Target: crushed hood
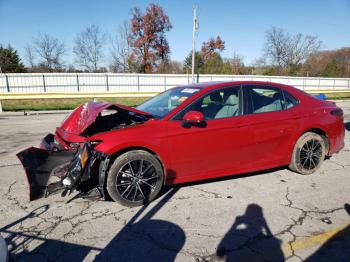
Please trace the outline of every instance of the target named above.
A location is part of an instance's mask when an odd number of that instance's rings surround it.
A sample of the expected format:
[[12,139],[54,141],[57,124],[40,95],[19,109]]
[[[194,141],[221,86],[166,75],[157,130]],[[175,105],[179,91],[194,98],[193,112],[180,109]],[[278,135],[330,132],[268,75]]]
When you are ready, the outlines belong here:
[[69,133],[78,135],[84,132],[90,125],[94,123],[99,114],[104,110],[109,109],[124,110],[132,112],[138,114],[146,116],[152,116],[145,112],[138,110],[134,108],[117,104],[106,102],[88,102],[78,107],[69,114],[63,121],[60,127],[65,131]]

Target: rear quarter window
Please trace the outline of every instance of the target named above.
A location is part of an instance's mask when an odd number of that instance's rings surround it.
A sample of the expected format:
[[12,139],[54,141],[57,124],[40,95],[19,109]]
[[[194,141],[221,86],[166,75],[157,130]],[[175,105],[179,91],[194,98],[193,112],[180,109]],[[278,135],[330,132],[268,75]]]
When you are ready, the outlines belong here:
[[297,99],[292,95],[288,92],[284,90],[283,89],[284,101],[285,99],[284,104],[284,109],[288,109],[292,108],[298,104],[299,102],[299,100]]

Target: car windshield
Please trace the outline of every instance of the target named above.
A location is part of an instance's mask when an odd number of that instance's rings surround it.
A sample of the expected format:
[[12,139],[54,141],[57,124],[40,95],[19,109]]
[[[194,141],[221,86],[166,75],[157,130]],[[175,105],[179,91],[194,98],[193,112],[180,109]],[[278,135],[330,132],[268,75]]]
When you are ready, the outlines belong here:
[[142,104],[137,107],[137,109],[148,113],[158,118],[162,118],[172,110],[178,106],[188,98],[200,90],[200,88],[192,87],[177,87],[164,92],[148,100]]

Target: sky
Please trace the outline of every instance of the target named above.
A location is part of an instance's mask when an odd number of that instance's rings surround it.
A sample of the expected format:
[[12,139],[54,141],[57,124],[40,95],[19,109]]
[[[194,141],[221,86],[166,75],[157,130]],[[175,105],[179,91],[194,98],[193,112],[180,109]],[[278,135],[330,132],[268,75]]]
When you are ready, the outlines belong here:
[[[118,27],[126,20],[131,20],[131,8],[138,7],[144,10],[151,2],[161,5],[169,17],[173,27],[167,36],[171,51],[171,59],[182,62],[189,53],[192,47],[192,9],[195,4],[198,8],[199,31],[196,40],[196,49],[200,49],[201,43],[219,35],[225,42],[225,49],[222,53],[222,57],[232,57],[234,53],[243,57],[245,64],[251,64],[262,55],[266,31],[273,27],[282,28],[292,34],[299,33],[315,35],[323,42],[323,49],[335,49],[350,46],[350,0],[230,0],[176,0],[160,0],[150,1],[132,0],[128,1],[116,0],[21,0],[0,0],[0,44],[5,45],[9,44],[17,50],[26,63],[24,48],[39,33],[47,33],[64,41],[66,45],[67,53],[63,59],[67,61],[66,65],[74,62],[72,51],[76,34],[91,24],[95,24],[112,36],[116,34]],[[110,63],[108,50],[105,56],[105,64]]]

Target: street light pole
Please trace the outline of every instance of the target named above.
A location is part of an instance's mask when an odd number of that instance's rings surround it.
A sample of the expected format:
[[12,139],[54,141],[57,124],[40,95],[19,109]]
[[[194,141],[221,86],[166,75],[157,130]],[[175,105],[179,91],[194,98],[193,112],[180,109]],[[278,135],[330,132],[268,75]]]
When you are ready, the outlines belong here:
[[194,68],[195,70],[195,35],[198,29],[198,23],[196,11],[197,11],[197,7],[195,5],[193,8],[193,28],[192,45],[192,83],[195,83]]

